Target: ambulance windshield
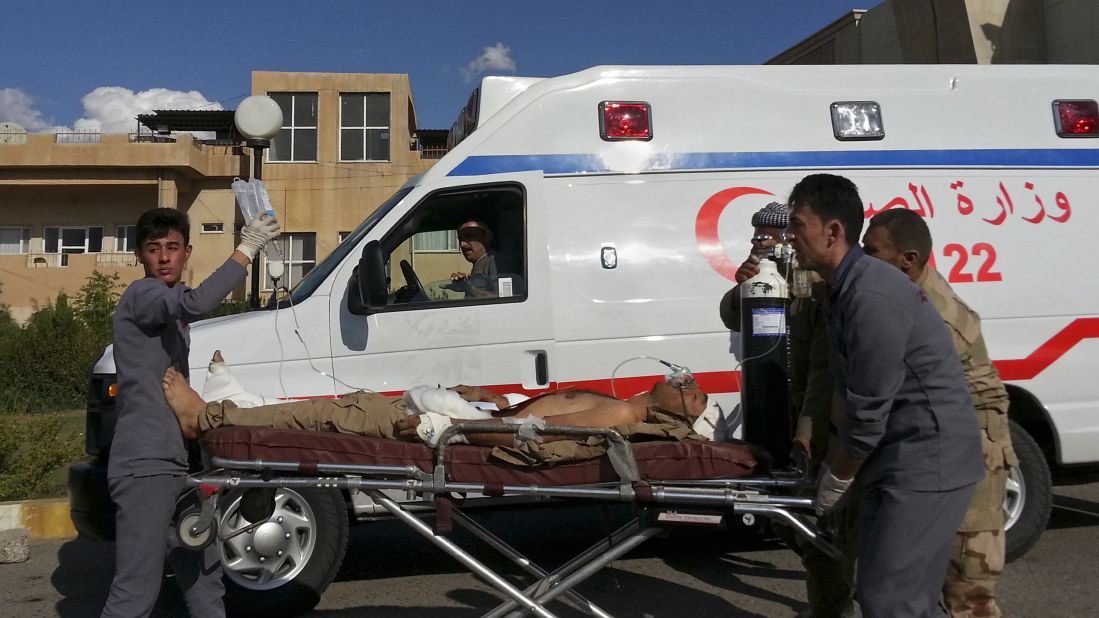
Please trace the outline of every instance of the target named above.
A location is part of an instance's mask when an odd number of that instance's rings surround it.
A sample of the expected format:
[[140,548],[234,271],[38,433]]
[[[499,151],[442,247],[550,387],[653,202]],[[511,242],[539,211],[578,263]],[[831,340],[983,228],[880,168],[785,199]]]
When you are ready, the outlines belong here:
[[381,205],[341,242],[331,254],[304,276],[291,292],[291,301],[295,304],[302,302],[337,268],[375,224],[399,203],[414,187],[406,186],[398,191]]

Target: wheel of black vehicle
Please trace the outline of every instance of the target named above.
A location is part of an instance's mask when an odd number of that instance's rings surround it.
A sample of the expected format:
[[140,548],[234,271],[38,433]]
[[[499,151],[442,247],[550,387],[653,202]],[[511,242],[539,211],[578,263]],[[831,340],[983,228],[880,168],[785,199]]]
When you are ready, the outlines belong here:
[[342,494],[336,490],[279,488],[275,494],[275,508],[268,520],[258,523],[248,522],[241,513],[241,497],[238,492],[223,504],[218,536],[226,584],[226,604],[230,615],[269,618],[298,615],[313,608],[338,572],[344,556],[348,539],[347,509]]
[[1004,507],[1007,518],[1005,526],[1006,534],[1006,560],[1012,561],[1022,556],[1037,542],[1047,526],[1052,506],[1052,491],[1049,467],[1039,446],[1024,428],[1011,420],[1010,427],[1013,446],[1020,463],[1009,471]]

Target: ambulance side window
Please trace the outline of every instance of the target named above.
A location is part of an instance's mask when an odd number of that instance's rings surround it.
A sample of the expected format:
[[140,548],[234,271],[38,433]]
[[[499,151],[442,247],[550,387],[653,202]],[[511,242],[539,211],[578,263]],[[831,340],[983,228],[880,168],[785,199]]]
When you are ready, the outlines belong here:
[[383,242],[383,247],[388,247],[389,305],[393,310],[503,302],[520,302],[526,298],[526,252],[524,220],[525,195],[521,185],[509,183],[442,190],[427,196]]

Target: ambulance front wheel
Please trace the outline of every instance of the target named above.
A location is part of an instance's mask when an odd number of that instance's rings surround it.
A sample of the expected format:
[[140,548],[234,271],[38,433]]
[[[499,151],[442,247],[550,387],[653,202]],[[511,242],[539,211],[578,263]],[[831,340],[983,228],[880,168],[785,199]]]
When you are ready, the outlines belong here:
[[220,552],[226,585],[226,605],[229,615],[269,618],[300,615],[313,608],[337,574],[344,558],[349,534],[347,507],[342,493],[334,489],[304,488],[297,489],[279,488],[275,491],[273,512],[264,522],[251,522],[241,514],[242,498],[239,492],[224,502],[218,532]]
[[1049,468],[1041,448],[1024,428],[1012,420],[1009,425],[1013,447],[1020,463],[1009,470],[1004,504],[1006,540],[1006,560],[1012,561],[1024,555],[1039,539],[1047,526],[1052,506],[1052,485]]

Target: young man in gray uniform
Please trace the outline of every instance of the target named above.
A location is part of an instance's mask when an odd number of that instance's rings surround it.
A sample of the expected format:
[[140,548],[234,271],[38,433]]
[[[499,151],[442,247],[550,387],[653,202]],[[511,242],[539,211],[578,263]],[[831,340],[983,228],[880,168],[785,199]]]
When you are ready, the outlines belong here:
[[169,366],[188,374],[189,323],[212,311],[233,290],[244,282],[249,264],[268,241],[278,236],[279,226],[275,218],[262,214],[241,230],[241,241],[233,255],[195,290],[180,281],[191,252],[188,217],[180,211],[164,208],[147,211],[138,219],[136,253],[146,277],[129,285],[118,303],[113,320],[113,351],[118,381],[117,420],[108,469],[108,482],[112,500],[117,505],[115,574],[102,617],[149,616],[158,598],[166,556],[171,563],[191,617],[223,617],[224,611],[220,564],[213,544],[205,553],[194,553],[171,544],[170,527],[188,468],[187,452],[177,420],[165,400],[161,386],[162,378]]
[[853,182],[838,176],[817,173],[801,180],[790,194],[791,217],[789,231],[801,265],[817,272],[830,284],[832,368],[836,388],[832,415],[839,432],[822,473],[817,498],[818,512],[833,510],[854,480],[864,492],[859,512],[856,596],[864,616],[892,618],[946,616],[938,601],[954,537],[977,483],[983,476],[979,429],[961,364],[938,311],[914,283],[896,268],[864,254],[857,244],[863,224],[863,205]]

